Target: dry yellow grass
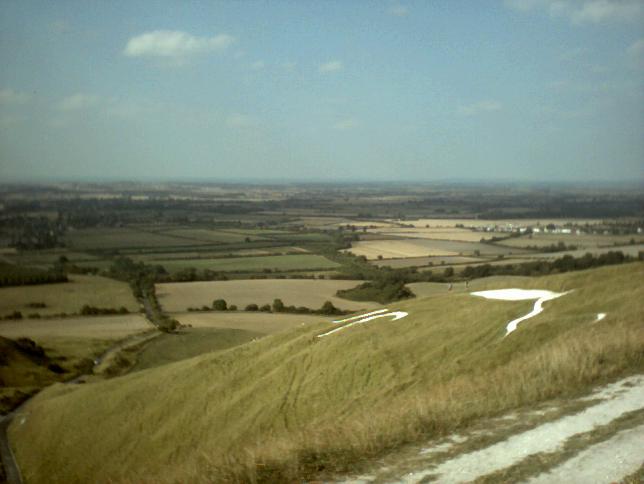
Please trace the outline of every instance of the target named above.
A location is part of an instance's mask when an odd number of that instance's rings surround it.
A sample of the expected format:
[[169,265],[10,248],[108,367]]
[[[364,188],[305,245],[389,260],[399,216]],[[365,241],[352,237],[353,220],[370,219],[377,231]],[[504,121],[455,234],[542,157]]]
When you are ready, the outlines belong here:
[[[71,275],[70,282],[64,283],[0,288],[0,316],[15,311],[20,311],[25,316],[31,313],[36,313],[44,315],[79,312],[83,305],[87,305],[106,308],[117,308],[124,306],[130,311],[139,311],[139,302],[133,297],[129,284],[98,276]],[[46,308],[37,308],[29,307],[29,303],[46,303]]]
[[267,334],[279,332],[300,327],[308,324],[331,320],[332,318],[321,316],[288,314],[280,313],[246,312],[218,312],[200,313],[194,312],[174,314],[172,316],[183,324],[191,326],[195,328],[207,328],[238,329]]
[[9,338],[28,337],[39,341],[44,339],[57,338],[118,339],[136,333],[151,329],[151,324],[141,314],[129,314],[127,315],[103,316],[84,316],[54,319],[30,319],[0,322],[0,335]]
[[195,307],[210,306],[215,299],[225,299],[229,305],[236,304],[240,310],[249,304],[272,304],[274,299],[281,298],[285,305],[303,306],[315,309],[320,308],[327,300],[332,302],[338,308],[349,310],[367,309],[375,307],[377,303],[351,301],[335,297],[335,293],[340,289],[347,289],[357,286],[361,281],[279,279],[260,279],[256,280],[213,281],[157,284],[156,293],[159,301],[165,311],[170,312],[179,312],[186,311],[188,307]]
[[[28,404],[24,423],[10,425],[9,434],[27,482],[285,482],[309,480],[319,473],[339,471],[407,442],[450,432],[483,418],[552,398],[577,394],[599,382],[644,369],[644,286],[632,283],[644,278],[644,262],[525,280],[516,286],[572,293],[545,304],[544,312],[524,324],[508,338],[503,338],[507,321],[529,311],[533,301],[490,301],[459,293],[397,303],[389,308],[410,312],[408,317],[399,321],[377,320],[319,340],[315,335],[330,328],[328,323],[316,323],[277,334],[222,352],[202,356],[99,383],[74,387],[58,385],[46,390]],[[609,313],[603,321],[593,324],[597,312]]]

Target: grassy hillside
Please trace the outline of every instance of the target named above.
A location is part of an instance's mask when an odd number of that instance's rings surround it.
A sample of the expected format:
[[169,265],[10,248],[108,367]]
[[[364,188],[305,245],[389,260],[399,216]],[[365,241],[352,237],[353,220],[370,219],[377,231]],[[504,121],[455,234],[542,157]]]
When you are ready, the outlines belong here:
[[[636,263],[514,282],[516,287],[572,292],[547,304],[543,313],[519,326],[517,331],[504,339],[506,322],[530,311],[533,301],[493,301],[453,292],[388,305],[389,309],[407,311],[410,316],[394,322],[382,318],[320,338],[315,337],[333,326],[326,322],[314,323],[221,352],[201,356],[98,383],[81,386],[56,385],[40,394],[28,405],[26,422],[10,426],[10,436],[27,482],[88,482],[92,481],[163,482],[281,481],[343,470],[404,443],[452,431],[483,417],[551,398],[577,393],[600,381],[644,369],[644,305],[644,263]],[[598,312],[609,313],[602,322],[593,322]],[[507,287],[501,279],[490,286]]]
[[0,414],[6,413],[12,409],[29,395],[36,392],[40,388],[63,379],[67,370],[60,366],[58,361],[51,358],[44,350],[32,340],[25,338],[14,340],[6,338],[0,336]]

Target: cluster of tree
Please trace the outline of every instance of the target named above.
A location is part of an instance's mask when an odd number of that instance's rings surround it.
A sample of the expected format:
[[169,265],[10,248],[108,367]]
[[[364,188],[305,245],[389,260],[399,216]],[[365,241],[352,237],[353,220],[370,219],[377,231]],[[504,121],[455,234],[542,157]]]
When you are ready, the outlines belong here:
[[119,308],[105,308],[97,307],[89,305],[83,305],[79,314],[84,315],[108,315],[127,314],[129,313],[128,309],[122,306]]
[[23,319],[23,316],[21,312],[16,310],[12,312],[1,317],[0,316],[0,320],[18,320]]
[[528,245],[527,244],[526,249],[529,249],[546,253],[550,253],[559,252],[570,250],[577,250],[579,247],[573,244],[566,245],[563,241],[560,241],[556,244],[551,244],[546,246]]
[[407,287],[404,279],[392,278],[382,278],[375,281],[370,281],[359,285],[354,288],[343,290],[339,290],[336,294],[340,297],[357,301],[376,301],[382,304],[390,302],[414,297],[413,292]]
[[[611,251],[606,253],[595,255],[588,253],[583,256],[576,258],[570,255],[566,255],[560,258],[551,261],[545,260],[539,260],[531,262],[493,266],[489,264],[477,266],[466,266],[459,276],[466,279],[486,277],[494,275],[519,275],[526,276],[543,275],[581,270],[598,267],[606,265],[611,265],[634,261],[636,259],[624,254],[620,251]],[[644,260],[644,256],[640,254],[639,260]]]
[[0,263],[0,287],[14,286],[33,285],[68,282],[67,275],[63,272],[56,270],[43,270],[18,266],[12,264]]
[[[245,306],[244,310],[251,312],[267,312],[280,313],[305,314],[340,315],[348,312],[336,308],[331,301],[327,301],[318,309],[313,309],[302,306],[297,307],[292,305],[286,306],[281,299],[275,299],[272,304],[266,304],[260,305],[252,303]],[[236,305],[228,305],[224,299],[215,299],[211,307],[205,306],[201,308],[188,308],[188,311],[206,311],[210,310],[223,311],[235,311],[238,309]]]
[[3,226],[10,236],[10,246],[20,249],[45,249],[65,246],[63,238],[65,227],[60,218],[53,220],[43,216],[16,215],[3,220]]
[[179,321],[164,314],[157,300],[155,289],[155,281],[160,278],[163,274],[167,274],[164,268],[158,265],[154,266],[147,265],[142,262],[136,262],[127,257],[118,257],[110,267],[107,274],[108,276],[116,279],[125,281],[129,283],[135,296],[143,303],[148,319],[156,325],[159,330],[166,332],[174,332],[180,325]]

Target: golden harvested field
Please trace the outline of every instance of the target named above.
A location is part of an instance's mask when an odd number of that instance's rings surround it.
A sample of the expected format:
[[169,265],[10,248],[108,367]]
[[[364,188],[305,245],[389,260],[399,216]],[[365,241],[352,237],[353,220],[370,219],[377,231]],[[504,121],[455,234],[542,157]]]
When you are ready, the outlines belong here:
[[443,249],[426,247],[412,240],[375,240],[371,241],[364,241],[354,242],[351,249],[346,250],[358,256],[364,256],[368,259],[377,259],[379,255],[386,259],[429,256],[457,256],[459,252]]
[[207,313],[189,312],[172,315],[184,325],[190,325],[194,328],[206,328],[235,329],[249,331],[256,333],[271,334],[295,328],[303,325],[322,322],[328,322],[334,318],[324,316],[253,312],[211,312]]
[[369,233],[376,233],[389,236],[388,235],[414,238],[444,240],[449,240],[471,242],[478,242],[482,239],[489,239],[495,236],[503,236],[502,232],[479,232],[466,229],[454,228],[423,228],[398,228],[370,229]]
[[379,305],[375,303],[350,301],[335,296],[336,290],[353,288],[363,281],[276,279],[252,280],[210,281],[156,284],[156,293],[159,301],[165,311],[172,312],[179,312],[186,311],[188,307],[194,307],[211,306],[214,299],[225,299],[229,305],[236,304],[240,310],[249,304],[272,304],[273,300],[277,298],[282,299],[285,305],[303,306],[313,309],[318,309],[328,300],[341,309],[349,310],[368,309]]
[[9,338],[27,337],[37,340],[59,338],[115,339],[119,339],[133,334],[151,329],[151,324],[141,314],[130,314],[126,315],[106,316],[85,316],[55,319],[29,319],[6,321],[0,321],[0,335]]
[[[139,311],[139,305],[134,297],[128,284],[99,276],[69,275],[70,282],[29,286],[20,286],[0,288],[0,315],[4,315],[14,311],[21,311],[24,317],[32,313],[43,315],[66,313],[78,313],[84,304],[104,308],[118,308],[123,306],[132,312]],[[45,303],[46,307],[41,309],[27,306],[34,303]]]

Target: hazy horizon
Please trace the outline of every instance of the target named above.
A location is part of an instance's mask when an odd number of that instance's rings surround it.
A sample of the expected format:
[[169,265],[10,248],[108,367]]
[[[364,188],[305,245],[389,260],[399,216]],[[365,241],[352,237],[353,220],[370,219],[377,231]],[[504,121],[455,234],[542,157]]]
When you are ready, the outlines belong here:
[[473,2],[365,1],[348,2],[134,2],[111,3],[7,1],[0,6],[0,56],[5,67],[0,74],[0,176],[4,182],[79,181],[164,181],[325,183],[344,182],[590,183],[638,184],[644,181],[644,3],[634,0],[517,0]]

